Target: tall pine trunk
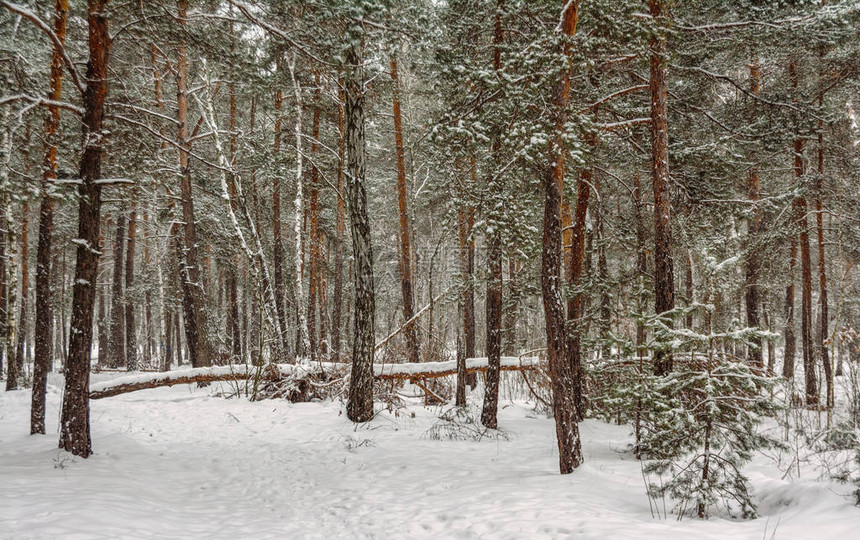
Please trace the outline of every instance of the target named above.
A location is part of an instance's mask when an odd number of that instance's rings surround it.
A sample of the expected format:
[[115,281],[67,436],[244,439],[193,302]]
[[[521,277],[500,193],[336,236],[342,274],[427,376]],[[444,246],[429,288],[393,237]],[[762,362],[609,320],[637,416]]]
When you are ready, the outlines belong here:
[[138,362],[135,315],[134,311],[135,303],[131,297],[130,292],[134,284],[134,264],[136,237],[137,221],[137,203],[133,202],[128,221],[128,231],[126,265],[125,282],[125,286],[126,294],[124,300],[125,330],[126,343],[125,344],[127,371],[136,371],[139,369]]
[[[544,203],[543,239],[541,269],[541,284],[547,336],[547,354],[549,362],[553,396],[553,406],[559,455],[559,466],[561,474],[569,474],[582,463],[581,445],[578,426],[578,410],[575,377],[569,357],[567,332],[562,290],[562,251],[561,208],[564,177],[564,149],[563,128],[566,121],[570,87],[570,67],[561,71],[555,91],[555,102],[551,111],[555,132],[549,144],[543,184],[545,197]],[[564,0],[562,11],[562,31],[565,39],[563,50],[566,57],[570,57],[570,37],[575,34],[578,20],[578,2]]]
[[114,260],[111,294],[111,304],[108,348],[106,352],[106,365],[111,368],[117,368],[125,361],[124,346],[124,311],[122,306],[123,288],[123,273],[124,267],[123,260],[124,242],[126,238],[126,217],[124,211],[121,207],[118,213],[115,233],[113,254]]
[[363,55],[358,44],[354,44],[347,50],[346,104],[346,144],[348,156],[348,192],[351,232],[355,264],[354,277],[354,323],[352,361],[347,408],[347,417],[354,422],[365,422],[373,417],[373,363],[375,343],[375,301],[373,271],[373,256],[367,208],[365,166],[364,83]]
[[[497,221],[489,230],[487,240],[487,257],[488,273],[486,291],[486,336],[488,365],[485,380],[485,393],[481,418],[482,424],[486,427],[495,429],[498,423],[497,419],[501,356],[502,324],[502,297],[503,287],[502,264],[503,252],[502,245],[500,208],[496,201],[502,196],[503,182],[500,170],[495,175],[490,171],[489,187],[492,209],[489,216],[490,221]],[[494,24],[493,49],[493,68],[497,77],[501,78],[501,48],[504,38],[501,16],[504,9],[504,0],[497,0]],[[495,133],[492,138],[491,151],[493,163],[498,164],[501,150],[501,133]]]
[[308,233],[310,262],[309,269],[309,281],[307,311],[308,328],[310,348],[309,357],[312,362],[316,361],[320,350],[317,329],[317,314],[320,279],[320,275],[322,267],[321,254],[322,250],[319,226],[320,211],[319,204],[319,170],[316,164],[319,151],[320,115],[320,92],[321,94],[319,71],[316,69],[311,135],[311,166],[309,188],[309,209],[310,225]]
[[[761,218],[758,203],[760,196],[760,182],[758,165],[754,165],[749,171],[747,187],[747,196],[752,205],[752,215],[748,225],[746,266],[745,271],[745,301],[747,328],[760,328],[759,311],[760,298],[758,282],[761,264],[759,256],[760,250],[758,243],[761,225]],[[763,368],[762,339],[754,336],[751,341],[747,357],[750,364],[759,369]],[[753,95],[758,95],[760,91],[760,67],[757,60],[750,65],[750,90]]]
[[[397,59],[393,53],[390,57],[390,72],[394,87],[393,92],[393,109],[396,163],[397,173],[397,200],[399,212],[399,265],[404,321],[411,321],[414,314],[414,308],[412,274],[411,238],[407,201],[407,193],[405,159],[401,110],[400,86]],[[403,331],[406,339],[409,362],[419,362],[419,345],[414,324],[409,324]]]
[[[794,220],[798,233],[800,252],[801,278],[801,340],[806,392],[806,405],[813,405],[818,403],[818,392],[812,336],[811,260],[807,201],[804,195],[798,195],[793,202]],[[794,172],[798,187],[802,187],[806,180],[806,170],[805,155],[806,141],[797,133],[793,142]],[[796,59],[789,62],[788,73],[794,95],[792,97],[793,101],[798,101],[798,90],[800,76]]]
[[26,345],[28,330],[27,326],[29,307],[29,289],[30,285],[29,274],[29,217],[30,209],[28,201],[24,201],[22,205],[21,238],[21,292],[19,304],[19,322],[17,335],[16,354],[16,362],[19,376],[23,374],[26,354]]
[[[181,179],[180,183],[183,229],[182,256],[180,266],[180,279],[182,283],[185,332],[188,351],[192,367],[201,367],[210,365],[207,331],[207,311],[205,290],[199,261],[192,182],[189,158],[190,148],[188,120],[187,58],[185,40],[181,39],[179,46],[177,73],[177,94],[179,157]],[[187,23],[187,0],[178,0],[178,23],[184,28]]]
[[107,93],[107,64],[110,42],[107,14],[107,0],[88,0],[89,56],[87,67],[87,85],[84,94],[83,136],[84,147],[80,165],[80,177],[77,246],[69,352],[65,368],[65,385],[60,426],[60,447],[84,459],[92,453],[89,416],[89,381],[94,305],[99,253],[99,238],[101,195],[101,186],[96,182],[101,176],[104,106]]
[[[649,0],[650,15],[658,23],[658,33],[653,34],[650,41],[650,77],[649,81],[651,104],[651,117],[652,178],[654,203],[655,239],[655,310],[658,315],[674,310],[674,266],[672,254],[672,239],[671,196],[669,189],[669,154],[667,88],[666,77],[666,39],[663,33],[665,4],[664,0]],[[673,357],[670,351],[660,349],[654,352],[654,370],[656,375],[665,375],[673,370]],[[666,321],[671,329],[672,321]]]
[[336,362],[341,362],[343,286],[343,269],[344,241],[346,214],[346,206],[344,190],[345,136],[343,93],[339,94],[338,109],[338,146],[337,169],[337,189],[335,255],[334,270],[332,322],[332,359]]
[[[60,123],[60,107],[52,106],[46,119],[44,132],[45,150],[41,188],[42,199],[40,203],[36,269],[36,300],[33,386],[31,401],[31,434],[45,434],[45,400],[47,385],[47,376],[52,367],[52,318],[51,268],[54,203],[50,189],[50,184],[57,176],[57,141]],[[61,47],[56,44],[53,49],[51,62],[49,100],[58,101],[62,98],[63,63]],[[61,46],[65,41],[66,23],[69,9],[68,0],[55,0],[54,32]]]
[[[823,127],[823,121],[819,119],[818,128],[817,153],[817,172],[814,192],[815,198],[818,257],[819,287],[820,291],[819,302],[821,320],[817,342],[822,360],[826,385],[826,399],[825,403],[828,409],[832,408],[834,404],[833,371],[829,348],[829,314],[826,257],[824,239],[823,210],[824,152]],[[823,98],[819,98],[819,108],[823,110]]]

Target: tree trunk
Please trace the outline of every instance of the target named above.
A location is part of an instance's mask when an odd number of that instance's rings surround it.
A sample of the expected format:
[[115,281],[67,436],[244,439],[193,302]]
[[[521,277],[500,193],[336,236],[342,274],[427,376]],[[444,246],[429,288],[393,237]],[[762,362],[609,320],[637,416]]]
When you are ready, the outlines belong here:
[[[794,220],[799,233],[801,273],[801,298],[802,302],[801,321],[801,339],[806,391],[806,405],[814,405],[818,403],[818,390],[811,330],[812,326],[811,293],[811,262],[807,200],[802,194],[793,200]],[[802,187],[806,179],[806,165],[804,159],[806,141],[798,135],[793,144],[794,163],[793,167],[798,187]],[[792,60],[789,65],[788,73],[794,94],[792,98],[794,102],[798,100],[797,91],[799,84],[799,73],[796,61]]]
[[[465,379],[462,384],[468,384],[474,389],[476,382],[475,374],[466,373],[465,360],[475,356],[474,293],[473,275],[474,267],[474,241],[472,237],[472,226],[474,222],[474,214],[472,209],[466,202],[468,195],[466,176],[467,172],[460,162],[458,169],[460,174],[459,191],[462,201],[458,207],[458,237],[461,285],[462,289],[458,304],[459,321],[458,325],[460,338],[462,342],[463,367],[462,374]],[[469,174],[474,178],[474,159],[472,159]],[[458,388],[461,383],[458,379]]]
[[789,254],[789,281],[786,287],[785,304],[785,318],[784,339],[785,343],[782,376],[789,379],[793,379],[796,350],[795,324],[794,315],[795,293],[795,277],[797,262],[797,235],[792,232],[789,241],[790,245]]
[[332,335],[333,345],[332,357],[334,362],[341,362],[343,286],[343,270],[344,238],[346,214],[346,208],[344,190],[344,170],[345,136],[343,95],[340,91],[338,106],[338,148],[337,171],[337,190],[335,256],[334,271],[332,325]]
[[[650,60],[651,131],[652,153],[652,175],[654,202],[655,236],[655,309],[658,316],[674,309],[674,276],[672,250],[671,196],[669,189],[668,117],[666,71],[666,39],[662,32],[665,5],[664,0],[649,0],[650,13],[661,28],[660,32],[652,35],[650,43],[651,54]],[[654,352],[654,370],[656,375],[664,375],[672,371],[673,357],[670,351],[660,349]],[[671,328],[673,323],[667,319],[666,324]]]
[[[107,366],[107,352],[109,349],[109,316],[106,298],[105,284],[97,284],[98,294],[98,319],[97,323],[98,339],[98,347],[97,370]],[[67,355],[67,345],[65,331],[66,324],[65,307],[65,253],[63,253],[63,272],[61,314],[61,328],[63,332],[64,341],[63,358]],[[104,242],[102,237],[99,243],[103,246]],[[106,223],[102,223],[103,227],[106,228]]]
[[[53,220],[55,203],[50,192],[50,182],[57,177],[58,159],[57,141],[60,123],[60,107],[51,106],[44,127],[45,150],[41,188],[42,199],[40,204],[36,272],[35,341],[33,383],[31,403],[31,434],[45,434],[45,400],[47,385],[47,376],[52,368],[52,317],[51,267]],[[50,77],[50,89],[47,97],[54,101],[60,101],[62,97],[62,82],[64,70],[61,47],[55,45],[52,54]],[[55,0],[54,32],[62,46],[65,42],[66,24],[69,9],[68,0]]]
[[[694,264],[691,250],[687,250],[687,262],[685,270],[685,290],[687,307],[690,307],[695,301],[694,289],[693,268]],[[691,312],[685,316],[685,327],[688,329],[693,329],[694,321],[693,313]]]
[[83,139],[85,143],[80,165],[79,212],[75,276],[73,290],[73,308],[68,356],[65,368],[65,385],[60,426],[61,432],[59,447],[85,459],[92,453],[89,416],[89,379],[93,313],[99,252],[99,241],[101,186],[96,182],[101,176],[104,105],[107,93],[107,62],[110,43],[107,14],[107,0],[88,0],[89,60],[87,66],[87,85],[84,94]]
[[[468,280],[463,298],[464,304],[464,341],[466,358],[474,358],[476,354],[476,346],[475,297],[474,272],[475,266],[475,242],[473,234],[475,221],[475,209],[471,204],[465,208],[466,244],[466,268]],[[473,153],[470,157],[470,180],[473,187],[477,184],[477,164]],[[467,372],[466,381],[473,390],[477,385],[477,374]]]
[[[281,176],[279,170],[273,175],[272,210],[273,220],[272,224],[273,242],[273,276],[277,314],[281,328],[287,328],[284,301],[285,296],[283,270],[283,245],[281,223]],[[282,116],[281,111],[283,99],[282,91],[278,89],[275,94],[275,115],[273,152],[276,163],[280,161],[281,132],[282,128]],[[281,340],[284,352],[289,350],[289,338],[284,335],[277,338]],[[280,69],[280,59],[277,63],[277,68]]]
[[[180,188],[181,195],[184,245],[183,246],[180,278],[182,282],[184,318],[187,347],[192,367],[202,367],[210,365],[207,331],[207,318],[206,297],[199,264],[195,215],[189,157],[190,148],[188,122],[187,58],[184,38],[179,45],[177,76],[178,139],[180,144],[179,161],[181,175]],[[178,22],[182,27],[186,26],[188,0],[178,0]]]
[[365,186],[365,160],[364,81],[363,57],[359,44],[354,44],[347,50],[346,109],[346,143],[348,155],[348,181],[350,224],[355,264],[354,280],[355,286],[353,347],[347,415],[352,422],[366,422],[373,417],[373,363],[375,340],[374,324],[375,320],[375,300],[373,274],[373,256]]
[[[544,175],[544,209],[541,284],[547,335],[547,354],[549,362],[553,396],[553,406],[559,455],[560,474],[569,474],[582,463],[581,445],[578,426],[578,413],[576,379],[567,349],[570,342],[567,332],[562,292],[562,250],[561,207],[564,178],[564,150],[563,128],[566,121],[570,86],[570,69],[563,69],[555,90],[555,102],[551,112],[555,132],[548,147],[547,164]],[[566,37],[575,35],[578,18],[578,1],[563,1],[561,30]],[[566,40],[563,49],[565,56],[569,56],[571,49],[570,40]]]
[[126,294],[124,300],[125,328],[126,346],[126,363],[128,371],[137,371],[139,368],[138,361],[135,316],[134,310],[135,306],[135,302],[130,296],[130,292],[134,284],[134,265],[137,219],[136,202],[133,202],[128,222],[128,234],[126,263],[125,286]]
[[[760,183],[758,166],[754,165],[749,172],[748,178],[747,193],[748,198],[752,204],[752,215],[748,224],[746,265],[745,272],[745,304],[748,328],[759,328],[761,324],[759,317],[759,309],[760,299],[758,281],[760,273],[760,266],[758,238],[760,233],[761,219],[758,203],[760,196]],[[749,364],[759,369],[763,368],[762,339],[754,336],[751,340],[747,356]],[[750,83],[752,95],[760,94],[760,67],[757,60],[750,65]]]
[[[815,194],[818,258],[819,283],[820,293],[819,298],[821,322],[820,323],[818,343],[824,370],[826,386],[826,407],[831,410],[834,404],[833,373],[829,348],[829,314],[827,276],[826,270],[827,266],[824,239],[823,212],[824,151],[823,130],[823,121],[819,119],[818,128],[817,155],[818,169],[816,177]],[[823,98],[819,98],[819,108],[823,108]]]
[[[144,361],[150,365],[154,365],[153,358],[155,355],[155,336],[154,323],[152,315],[152,291],[150,287],[146,287],[144,295],[144,316],[145,334]],[[151,268],[152,263],[150,255],[150,236],[144,230],[144,248],[143,263],[146,268]],[[162,277],[160,263],[157,267],[159,290],[161,290]],[[149,223],[149,214],[144,214],[143,223]]]
[[[606,240],[603,228],[603,205],[599,198],[594,206],[595,233],[597,242],[598,261],[597,266],[600,294],[600,314],[599,333],[601,341],[601,355],[602,359],[608,359],[611,354],[610,338],[611,326],[611,311],[609,289],[609,271],[607,257]],[[596,179],[594,184],[599,193],[599,186]]]
[[123,251],[126,234],[126,217],[124,211],[121,207],[118,213],[113,253],[114,257],[113,276],[111,295],[111,312],[109,328],[109,338],[106,365],[111,368],[116,368],[122,365],[126,358],[124,352],[124,311],[122,307],[123,287]]
[[[7,380],[9,375],[8,370],[8,341],[9,337],[8,318],[9,301],[8,296],[7,264],[6,261],[8,256],[7,243],[7,235],[0,232],[0,340],[2,340],[2,344],[0,344],[0,375],[2,375],[2,370],[4,362],[7,364]],[[4,226],[8,228],[5,209],[5,204],[0,200],[0,226]],[[4,133],[4,137],[8,136],[8,133]]]
[[[502,326],[502,291],[503,287],[502,264],[503,255],[499,206],[495,201],[502,196],[503,184],[500,170],[494,175],[491,170],[489,179],[490,203],[491,210],[487,220],[493,225],[487,239],[487,262],[489,273],[487,281],[486,304],[486,336],[488,364],[485,380],[485,392],[481,418],[482,425],[495,430],[497,426],[498,397],[499,391]],[[494,24],[493,49],[493,67],[497,78],[501,77],[501,48],[504,38],[501,16],[504,9],[504,0],[497,0]],[[493,163],[498,164],[501,150],[500,132],[493,135],[491,151]]]
[[172,309],[165,311],[164,331],[164,340],[163,345],[164,349],[163,354],[163,360],[161,368],[161,371],[169,371],[174,362],[174,342],[173,331],[174,321],[173,323],[174,314]]
[[295,303],[297,324],[296,347],[296,355],[309,352],[310,346],[307,320],[302,309],[304,298],[303,286],[304,264],[303,222],[305,218],[304,195],[302,139],[302,123],[303,103],[301,87],[296,77],[295,70],[295,56],[289,66],[290,73],[296,100],[296,122],[295,126],[296,146],[296,177],[295,216],[294,229],[296,253],[295,258]]
[[17,335],[16,356],[16,363],[19,376],[23,374],[26,354],[26,341],[28,330],[27,324],[29,307],[29,288],[30,284],[29,275],[29,216],[30,210],[28,201],[24,201],[22,205],[21,237],[21,293],[19,307],[19,322]]
[[[399,211],[399,264],[404,321],[412,320],[414,313],[410,227],[407,203],[407,193],[404,142],[403,141],[400,94],[400,84],[398,72],[397,58],[393,53],[390,57],[390,72],[394,87],[393,92],[393,106],[395,147],[397,174],[397,199]],[[420,358],[419,346],[414,325],[410,325],[403,330],[406,339],[408,354],[408,361],[413,362],[419,362]]]
[[[577,183],[577,195],[572,217],[570,250],[567,256],[567,283],[575,289],[579,287],[583,272],[586,237],[586,221],[593,175],[591,168],[586,168],[580,171]],[[570,367],[571,382],[576,410],[576,418],[578,422],[584,418],[582,387],[581,362],[581,337],[585,332],[583,318],[583,298],[581,293],[575,292],[567,301],[567,318],[569,325],[567,329],[567,356]],[[563,187],[564,175],[563,168],[557,175],[557,180]],[[562,160],[561,167],[565,166]],[[593,139],[590,144],[594,144]]]
[[312,121],[311,150],[312,161],[310,175],[309,209],[310,225],[308,236],[310,261],[309,270],[309,282],[307,310],[308,331],[310,347],[309,354],[311,362],[316,362],[320,350],[317,329],[317,314],[321,264],[321,241],[319,227],[320,210],[319,205],[319,171],[316,165],[319,151],[320,115],[320,96],[321,92],[319,71],[316,70]]
[[503,351],[506,356],[516,356],[517,352],[517,321],[520,315],[518,303],[519,297],[518,287],[516,281],[516,276],[519,270],[520,265],[520,261],[515,259],[511,254],[508,259],[508,284],[507,288],[509,297],[508,304],[508,308],[504,315],[504,346]]
[[[806,405],[815,405],[819,401],[817,377],[815,371],[815,359],[812,340],[811,279],[811,260],[809,234],[809,225],[807,215],[807,204],[804,197],[797,197],[796,202],[796,219],[801,231],[799,235],[801,258],[802,298],[801,338],[806,388]],[[802,161],[803,145],[795,144],[796,160],[800,161],[801,174],[805,174]]]

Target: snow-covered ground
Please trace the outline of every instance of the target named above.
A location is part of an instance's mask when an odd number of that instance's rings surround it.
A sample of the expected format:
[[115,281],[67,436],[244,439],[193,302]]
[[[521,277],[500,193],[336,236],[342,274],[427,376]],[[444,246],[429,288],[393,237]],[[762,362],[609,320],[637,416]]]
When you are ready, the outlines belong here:
[[627,450],[631,440],[628,428],[589,420],[582,424],[585,464],[572,475],[558,475],[553,422],[523,403],[504,401],[499,423],[508,437],[473,441],[434,440],[427,435],[443,409],[414,405],[395,414],[383,410],[372,422],[356,427],[348,421],[337,403],[292,404],[277,400],[254,402],[213,396],[220,385],[200,389],[186,385],[142,391],[91,402],[94,455],[83,461],[56,449],[61,380],[53,374],[48,388],[48,436],[29,436],[29,390],[0,393],[0,539],[50,538],[462,538],[811,539],[834,540],[860,537],[860,512],[851,502],[849,486],[807,480],[789,482],[772,460],[760,455],[747,470],[755,489],[762,517],[747,522],[715,517],[707,521],[652,518],[638,463]]

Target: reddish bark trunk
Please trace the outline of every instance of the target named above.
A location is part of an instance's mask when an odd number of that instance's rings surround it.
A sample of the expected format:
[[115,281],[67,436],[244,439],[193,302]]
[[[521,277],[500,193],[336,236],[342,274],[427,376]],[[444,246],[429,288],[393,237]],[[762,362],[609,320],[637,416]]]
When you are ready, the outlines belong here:
[[[403,140],[400,95],[400,84],[398,72],[397,59],[395,55],[390,56],[390,73],[394,85],[393,106],[395,145],[397,176],[397,199],[399,211],[399,267],[401,279],[401,290],[403,302],[403,313],[404,321],[411,321],[414,314],[414,307],[411,262],[411,242],[408,210],[404,143]],[[414,325],[410,325],[403,330],[406,340],[408,352],[410,362],[419,362],[419,346]]]
[[[654,203],[655,237],[655,310],[658,315],[674,310],[674,266],[672,254],[672,239],[671,196],[669,190],[668,115],[666,73],[666,37],[656,32],[650,41],[650,76],[651,116],[652,176]],[[656,375],[664,375],[672,371],[673,359],[672,352],[660,349],[654,353],[654,370]],[[649,0],[650,14],[662,28],[662,19],[666,16],[664,0]],[[671,329],[671,321],[666,321]]]
[[[570,340],[567,332],[562,292],[562,241],[561,218],[562,189],[564,181],[564,140],[562,136],[569,96],[570,74],[566,68],[560,75],[555,92],[555,102],[552,111],[555,133],[549,144],[543,185],[545,194],[544,210],[541,284],[547,336],[547,355],[549,360],[560,469],[561,474],[569,474],[582,463],[581,445],[578,426],[579,407],[574,366],[570,360],[568,347]],[[562,32],[567,36],[574,36],[578,20],[578,1],[563,1]],[[564,55],[570,55],[569,42],[565,40]]]
[[89,379],[94,307],[98,261],[101,196],[101,186],[96,182],[101,176],[104,105],[107,93],[107,65],[110,42],[107,14],[107,0],[88,0],[89,58],[87,68],[87,86],[84,94],[83,139],[85,143],[80,165],[79,212],[75,276],[73,292],[73,308],[68,356],[65,368],[65,385],[60,426],[60,447],[85,459],[92,453],[89,416]]
[[[52,367],[51,349],[52,337],[51,282],[51,262],[54,202],[49,191],[50,183],[57,175],[57,143],[60,121],[60,107],[49,107],[49,114],[46,119],[44,132],[45,138],[45,151],[41,189],[42,200],[40,205],[36,271],[36,300],[33,387],[31,405],[31,434],[45,434],[45,400],[47,376]],[[56,44],[53,49],[50,75],[50,87],[48,98],[55,101],[61,100],[63,71],[62,50]],[[61,45],[65,43],[66,23],[69,9],[67,0],[55,0],[54,31]]]

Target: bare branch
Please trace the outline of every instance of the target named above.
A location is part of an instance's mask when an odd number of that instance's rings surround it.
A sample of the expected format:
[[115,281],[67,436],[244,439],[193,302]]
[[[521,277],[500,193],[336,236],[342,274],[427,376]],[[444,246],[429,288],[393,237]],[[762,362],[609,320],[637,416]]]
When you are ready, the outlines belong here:
[[33,104],[29,107],[36,106],[41,106],[56,107],[74,112],[79,115],[83,115],[84,112],[82,108],[70,103],[61,101],[57,101],[35,96],[24,94],[17,94],[15,95],[0,97],[0,106],[17,101],[27,101]]

